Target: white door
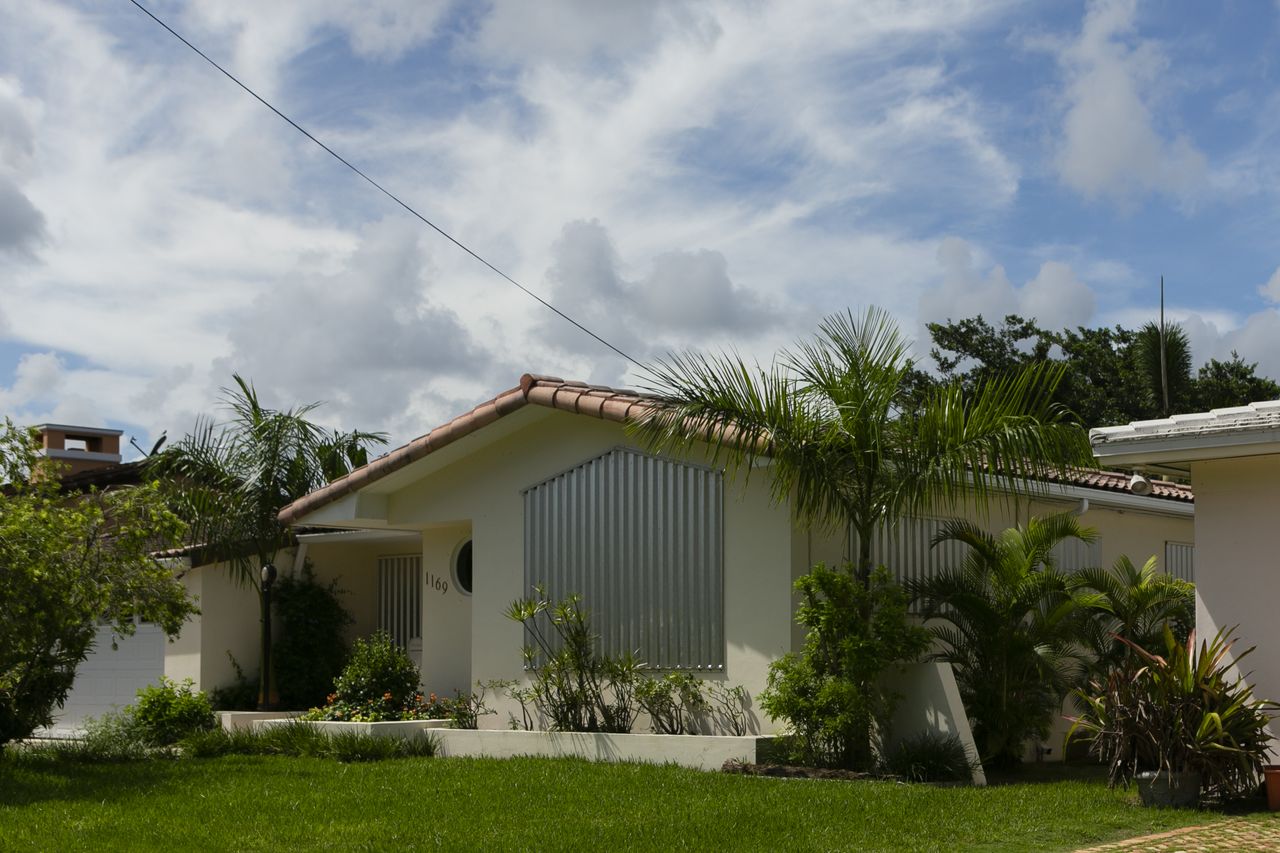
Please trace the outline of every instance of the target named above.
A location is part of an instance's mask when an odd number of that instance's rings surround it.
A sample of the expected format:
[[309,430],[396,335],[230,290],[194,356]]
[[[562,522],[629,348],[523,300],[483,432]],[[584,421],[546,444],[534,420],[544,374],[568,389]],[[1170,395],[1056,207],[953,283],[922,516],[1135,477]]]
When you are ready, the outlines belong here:
[[119,639],[117,650],[111,648],[111,629],[105,626],[99,628],[93,649],[77,669],[75,681],[63,708],[55,714],[54,731],[79,729],[87,718],[98,716],[133,703],[138,689],[157,682],[164,672],[164,654],[165,636],[159,626],[144,623],[138,626],[135,635]]

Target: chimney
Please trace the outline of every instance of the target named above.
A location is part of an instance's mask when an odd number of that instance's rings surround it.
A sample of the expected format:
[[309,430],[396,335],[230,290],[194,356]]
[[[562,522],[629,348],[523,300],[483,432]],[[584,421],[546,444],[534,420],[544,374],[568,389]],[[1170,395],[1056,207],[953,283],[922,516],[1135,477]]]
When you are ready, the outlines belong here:
[[43,424],[36,427],[39,443],[38,453],[61,464],[63,477],[120,464],[122,460],[120,449],[122,431],[89,427],[54,424]]

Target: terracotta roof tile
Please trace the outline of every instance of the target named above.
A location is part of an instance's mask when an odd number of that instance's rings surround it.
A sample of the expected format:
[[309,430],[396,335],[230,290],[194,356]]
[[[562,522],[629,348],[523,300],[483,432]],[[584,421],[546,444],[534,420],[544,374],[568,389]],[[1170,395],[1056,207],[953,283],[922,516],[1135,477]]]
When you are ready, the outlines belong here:
[[[289,504],[279,512],[282,523],[291,523],[329,503],[369,485],[391,473],[428,455],[527,405],[532,404],[621,423],[640,417],[661,404],[660,398],[635,391],[570,381],[545,375],[525,374],[518,385],[345,476]],[[1051,476],[1049,481],[1128,493],[1129,476],[1121,473],[1082,470],[1065,478]],[[1192,495],[1190,487],[1153,480],[1153,497],[1190,502]]]

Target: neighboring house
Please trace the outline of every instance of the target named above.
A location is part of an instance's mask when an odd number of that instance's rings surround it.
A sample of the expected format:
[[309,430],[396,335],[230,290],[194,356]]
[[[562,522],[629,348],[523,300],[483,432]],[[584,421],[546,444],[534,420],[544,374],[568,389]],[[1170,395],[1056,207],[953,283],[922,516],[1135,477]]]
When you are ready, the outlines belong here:
[[[320,581],[337,580],[358,636],[385,628],[420,661],[425,689],[444,695],[470,688],[477,680],[521,678],[522,627],[503,616],[508,604],[541,582],[552,597],[581,593],[607,651],[633,651],[652,666],[686,668],[707,678],[745,687],[753,698],[764,689],[769,662],[800,646],[804,636],[794,621],[793,581],[817,562],[839,563],[849,550],[841,536],[811,532],[793,523],[790,507],[772,502],[765,467],[736,482],[700,459],[653,455],[629,435],[624,425],[657,402],[638,393],[526,375],[518,386],[286,507],[280,519],[300,529],[299,548],[281,553],[277,568],[288,573],[309,558]],[[1184,576],[1191,575],[1192,495],[1187,487],[1159,483],[1149,497],[1131,494],[1128,475],[1083,471],[1066,482],[1049,483],[1034,501],[998,501],[984,513],[966,513],[996,531],[1031,515],[1074,510],[1101,534],[1096,546],[1067,545],[1058,556],[1066,568],[1109,563],[1123,553],[1141,561],[1154,553]],[[229,651],[252,676],[257,667],[258,611],[255,593],[236,583],[225,565],[197,565],[179,567],[202,611],[163,652],[160,672],[210,689],[233,679]],[[922,517],[880,534],[875,556],[906,578],[935,570],[960,555],[957,547],[928,547],[940,519]],[[505,728],[512,705],[490,696],[499,713],[481,724]],[[752,703],[759,729],[773,728]],[[921,687],[935,699],[946,685]]]
[[1280,500],[1280,400],[1092,430],[1090,435],[1095,454],[1103,464],[1134,466],[1155,474],[1168,473],[1191,478],[1196,494],[1197,631],[1202,640],[1222,629],[1239,625],[1237,649],[1258,648],[1242,665],[1259,698],[1280,699],[1280,624],[1275,617],[1280,594],[1280,524],[1276,523]]

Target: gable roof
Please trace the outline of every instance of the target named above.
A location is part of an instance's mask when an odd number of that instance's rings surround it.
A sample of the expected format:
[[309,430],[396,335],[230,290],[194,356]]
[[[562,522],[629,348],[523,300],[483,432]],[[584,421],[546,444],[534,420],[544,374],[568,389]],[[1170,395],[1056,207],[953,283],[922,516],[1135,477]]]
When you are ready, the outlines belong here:
[[530,404],[622,423],[640,415],[658,404],[657,398],[634,391],[591,385],[542,375],[524,374],[516,387],[508,390],[423,435],[284,507],[277,516],[282,523],[288,524],[317,509],[376,481]]
[[[535,405],[620,423],[628,422],[662,405],[660,397],[635,391],[566,380],[544,375],[524,374],[519,384],[423,435],[284,507],[277,516],[282,523],[289,524],[322,507],[373,483],[406,466],[528,405]],[[1129,494],[1129,475],[1117,472],[1078,470],[1063,476],[1056,473],[1045,478],[1048,482]],[[1190,487],[1169,482],[1154,482],[1152,497],[1188,503],[1194,501]]]

